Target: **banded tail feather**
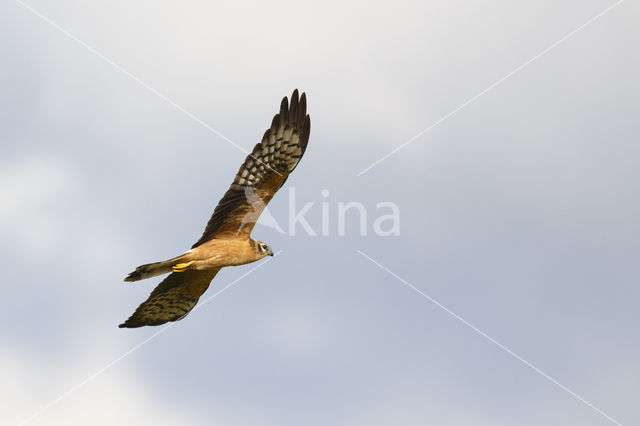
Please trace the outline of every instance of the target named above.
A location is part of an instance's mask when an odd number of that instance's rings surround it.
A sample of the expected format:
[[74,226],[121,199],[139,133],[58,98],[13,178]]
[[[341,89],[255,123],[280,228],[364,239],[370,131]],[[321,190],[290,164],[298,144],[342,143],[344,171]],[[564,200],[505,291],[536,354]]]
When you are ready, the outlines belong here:
[[151,263],[139,266],[124,279],[123,281],[132,282],[172,272],[172,267],[185,259],[186,252],[185,254],[179,256],[165,261]]

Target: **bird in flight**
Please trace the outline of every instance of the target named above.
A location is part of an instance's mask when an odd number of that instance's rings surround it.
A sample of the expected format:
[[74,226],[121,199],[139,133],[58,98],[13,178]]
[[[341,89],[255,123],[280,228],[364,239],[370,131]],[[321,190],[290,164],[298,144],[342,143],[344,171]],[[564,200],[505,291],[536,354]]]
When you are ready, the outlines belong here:
[[212,280],[222,267],[247,264],[274,254],[267,244],[250,238],[250,234],[262,211],[298,164],[307,147],[310,131],[310,118],[306,111],[306,94],[299,96],[296,88],[291,97],[291,103],[285,96],[282,100],[279,113],[274,116],[271,126],[266,131],[261,141],[245,159],[228,190],[219,202],[206,226],[203,234],[190,250],[169,260],[139,266],[126,277],[124,281],[136,281],[171,272],[151,293],[148,297],[124,323],[120,324],[119,328],[134,328],[149,325],[158,325],[181,319],[191,311]]

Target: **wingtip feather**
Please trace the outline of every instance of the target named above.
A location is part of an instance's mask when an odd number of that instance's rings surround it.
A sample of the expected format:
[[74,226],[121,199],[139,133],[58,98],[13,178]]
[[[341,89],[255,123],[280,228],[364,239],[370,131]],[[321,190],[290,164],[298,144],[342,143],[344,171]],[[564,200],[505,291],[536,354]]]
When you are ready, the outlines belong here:
[[280,109],[280,117],[284,118],[285,119],[287,118],[288,108],[289,102],[288,104],[288,99],[285,95],[282,100],[281,102]]
[[290,123],[294,123],[296,122],[297,114],[299,99],[298,95],[298,91],[299,90],[295,89],[291,97],[291,103],[290,101],[289,111],[288,122]]
[[296,120],[297,123],[302,123],[306,114],[306,93],[303,92],[300,98],[298,108]]

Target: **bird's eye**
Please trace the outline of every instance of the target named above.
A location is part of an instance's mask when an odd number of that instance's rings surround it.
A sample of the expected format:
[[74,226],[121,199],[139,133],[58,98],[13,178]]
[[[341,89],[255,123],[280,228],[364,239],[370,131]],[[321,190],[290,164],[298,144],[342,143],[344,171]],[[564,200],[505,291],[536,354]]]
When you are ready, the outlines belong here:
[[259,246],[261,252],[262,250],[262,252],[266,251],[266,244],[261,243]]

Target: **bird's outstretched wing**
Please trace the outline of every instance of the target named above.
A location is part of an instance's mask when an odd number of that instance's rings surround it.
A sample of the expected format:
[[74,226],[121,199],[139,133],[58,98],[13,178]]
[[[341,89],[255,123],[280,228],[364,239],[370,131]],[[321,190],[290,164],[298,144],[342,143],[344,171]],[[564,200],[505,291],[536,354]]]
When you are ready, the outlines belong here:
[[240,236],[249,236],[261,212],[297,165],[306,149],[310,131],[310,117],[306,113],[306,96],[304,92],[299,98],[297,88],[292,94],[290,104],[285,96],[282,101],[279,114],[274,117],[271,126],[265,133],[261,141],[246,158],[236,175],[229,189],[220,201],[208,223],[202,236],[193,246],[194,248],[213,238],[236,238]]
[[189,270],[182,272],[174,272],[167,276],[152,292],[146,301],[142,303],[130,317],[118,327],[122,328],[134,328],[149,325],[158,325],[181,319],[191,311],[218,272],[220,268],[210,270]]

